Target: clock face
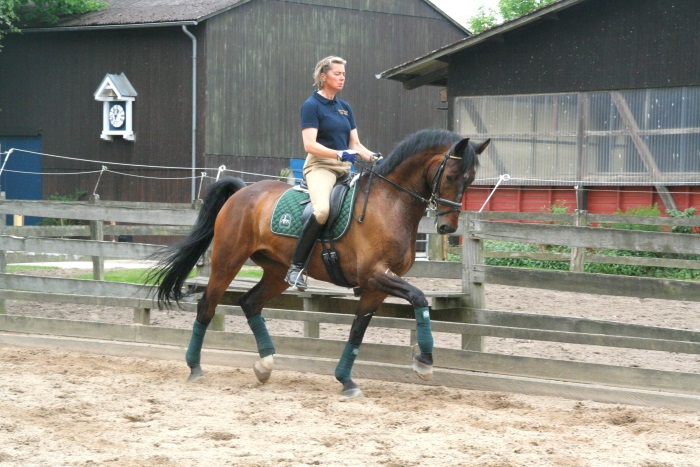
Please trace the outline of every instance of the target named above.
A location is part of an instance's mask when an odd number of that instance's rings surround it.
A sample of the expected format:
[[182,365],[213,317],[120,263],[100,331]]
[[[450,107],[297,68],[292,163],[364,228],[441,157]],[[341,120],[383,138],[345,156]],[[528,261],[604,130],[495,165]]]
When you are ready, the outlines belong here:
[[110,108],[109,115],[109,121],[111,125],[115,128],[119,128],[124,124],[125,118],[125,112],[123,107],[119,104],[115,104]]

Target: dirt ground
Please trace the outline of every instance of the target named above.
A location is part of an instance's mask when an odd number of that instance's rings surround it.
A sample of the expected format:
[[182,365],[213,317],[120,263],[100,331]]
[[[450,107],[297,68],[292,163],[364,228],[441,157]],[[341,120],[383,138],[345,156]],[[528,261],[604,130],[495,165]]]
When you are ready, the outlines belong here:
[[[185,384],[188,371],[184,363],[79,353],[54,349],[32,349],[4,345],[0,347],[0,465],[85,465],[188,466],[192,465],[293,466],[311,465],[464,466],[700,466],[700,413],[510,394],[359,380],[365,396],[351,401],[338,395],[339,386],[332,377],[275,370],[268,384],[258,384],[250,369],[206,365],[206,378],[198,384]],[[489,309],[568,315],[700,331],[700,306],[696,303],[575,294],[490,285],[486,290]],[[700,373],[700,356],[488,338],[485,351]],[[8,313],[128,323],[134,318],[131,309],[7,302]],[[190,328],[193,317],[190,312],[152,312],[152,324]],[[364,342],[407,342],[409,335],[371,327]],[[268,323],[272,334],[301,335],[301,324],[272,319]],[[320,336],[345,340],[348,328],[325,326]],[[459,338],[435,333],[436,346],[458,348]],[[423,279],[416,284],[425,290],[459,286]],[[227,329],[248,332],[242,318],[227,317]],[[83,271],[57,269],[52,275],[69,276]]]

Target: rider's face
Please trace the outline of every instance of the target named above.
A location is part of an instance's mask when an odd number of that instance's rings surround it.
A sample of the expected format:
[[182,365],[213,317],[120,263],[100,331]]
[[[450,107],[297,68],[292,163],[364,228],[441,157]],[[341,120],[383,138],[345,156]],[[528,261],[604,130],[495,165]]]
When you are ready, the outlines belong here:
[[332,63],[328,71],[324,74],[325,78],[324,83],[324,89],[335,93],[343,89],[344,84],[345,80],[345,65],[337,63]]

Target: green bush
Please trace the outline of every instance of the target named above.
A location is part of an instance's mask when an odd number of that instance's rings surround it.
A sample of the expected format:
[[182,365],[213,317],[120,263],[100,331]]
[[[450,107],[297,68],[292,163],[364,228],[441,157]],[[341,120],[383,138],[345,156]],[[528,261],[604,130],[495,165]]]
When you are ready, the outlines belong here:
[[[624,212],[620,209],[614,214],[617,215],[648,217],[661,217],[661,212],[656,202],[653,206],[641,206],[634,208],[627,208]],[[618,224],[612,224],[610,227],[617,229],[644,231],[661,231],[663,227],[656,225],[633,224],[625,223]]]
[[[83,220],[66,219],[56,218],[43,218],[41,224],[49,226],[57,226],[80,225],[86,225],[90,222]],[[88,193],[82,190],[76,190],[74,194],[67,194],[61,195],[57,193],[47,197],[47,200],[54,201],[78,201]]]
[[[680,219],[691,218],[695,217],[696,213],[696,207],[691,207],[682,211],[675,209],[667,210],[667,214],[671,217]],[[671,231],[675,233],[685,233],[689,234],[696,233],[700,233],[700,229],[695,228],[688,226],[672,226]]]
[[[590,273],[687,280],[700,280],[700,270],[600,263],[585,263],[584,271]],[[506,241],[484,240],[484,251],[520,252],[524,253],[533,252],[546,252],[568,254],[571,250],[570,246],[550,245]],[[513,258],[492,258],[487,257],[484,261],[486,265],[522,268],[568,271],[570,263],[568,258],[561,261],[548,261]],[[661,258],[695,260],[700,260],[700,255],[676,254],[668,254],[640,251],[615,250],[599,248],[589,248],[590,253],[599,255],[647,258]],[[648,217],[657,217],[661,214],[658,204],[651,206],[642,206],[634,208],[629,208],[624,211],[618,210],[617,215]],[[602,226],[620,229],[650,231],[663,231],[663,226],[626,223],[616,223]],[[548,209],[543,208],[543,212],[561,214],[570,212],[565,201],[558,201]],[[670,216],[678,218],[689,218],[695,216],[696,208],[689,208],[683,211],[666,211]],[[683,233],[698,232],[691,227],[678,226],[671,228],[672,232]],[[461,255],[450,255],[447,261],[461,261]]]

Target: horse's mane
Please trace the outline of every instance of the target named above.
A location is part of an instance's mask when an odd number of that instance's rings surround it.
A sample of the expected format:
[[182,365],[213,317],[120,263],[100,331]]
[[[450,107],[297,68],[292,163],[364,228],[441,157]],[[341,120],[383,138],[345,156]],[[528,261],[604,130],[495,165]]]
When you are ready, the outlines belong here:
[[380,175],[386,175],[392,171],[404,161],[411,156],[431,148],[448,146],[450,147],[463,138],[457,134],[446,130],[438,129],[425,129],[409,136],[397,144],[389,156],[387,156],[383,164],[373,170]]

